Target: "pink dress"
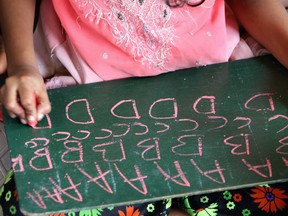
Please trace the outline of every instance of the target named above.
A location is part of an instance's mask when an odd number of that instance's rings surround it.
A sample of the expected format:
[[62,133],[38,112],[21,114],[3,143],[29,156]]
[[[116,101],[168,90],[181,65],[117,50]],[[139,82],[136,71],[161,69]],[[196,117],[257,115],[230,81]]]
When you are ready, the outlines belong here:
[[164,0],[63,0],[44,0],[42,5],[41,16],[45,34],[51,55],[64,65],[79,83],[85,83],[124,78],[134,76],[151,76],[179,69],[228,61],[239,40],[238,25],[229,9],[225,5],[224,0],[207,0],[199,7],[184,6],[179,8],[172,8],[167,5]]

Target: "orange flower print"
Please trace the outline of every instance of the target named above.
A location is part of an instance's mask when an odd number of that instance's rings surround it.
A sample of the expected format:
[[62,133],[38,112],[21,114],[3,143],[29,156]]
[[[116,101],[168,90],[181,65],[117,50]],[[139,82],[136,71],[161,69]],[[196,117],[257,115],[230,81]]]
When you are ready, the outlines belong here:
[[118,211],[119,216],[139,216],[140,214],[139,210],[137,209],[138,210],[134,211],[134,206],[126,206],[126,215],[123,211],[119,210]]
[[18,193],[16,189],[13,191],[13,196],[14,196],[16,201],[18,201]]
[[264,187],[258,186],[254,188],[251,190],[255,193],[249,195],[256,200],[254,200],[255,203],[259,203],[258,208],[259,208],[267,212],[267,213],[272,212],[276,213],[278,209],[279,210],[282,210],[286,208],[287,206],[287,204],[282,200],[284,199],[288,199],[288,196],[284,194],[286,192],[278,188],[268,187]]
[[233,199],[235,202],[241,202],[242,200],[242,195],[237,193],[238,194],[234,194]]

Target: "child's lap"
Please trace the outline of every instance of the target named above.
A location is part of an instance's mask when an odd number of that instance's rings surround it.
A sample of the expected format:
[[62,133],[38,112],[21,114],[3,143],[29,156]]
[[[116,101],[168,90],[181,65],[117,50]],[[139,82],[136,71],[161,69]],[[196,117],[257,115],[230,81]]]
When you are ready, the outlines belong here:
[[[56,214],[59,216],[95,216],[112,216],[116,215],[123,216],[168,216],[172,207],[183,209],[193,216],[224,216],[228,215],[239,216],[257,216],[268,215],[283,216],[288,215],[288,183],[276,183],[276,184],[257,186],[250,188],[240,189],[210,193],[186,197],[169,199],[132,205],[99,209],[95,209],[83,210],[79,212],[71,212],[64,214]],[[7,179],[0,191],[0,200],[4,215],[23,215],[19,210],[19,206],[13,173],[11,171],[8,175]]]
[[220,192],[209,193],[200,195],[181,198],[184,205],[190,215],[213,216],[226,216],[230,215],[237,216],[260,216],[269,215],[288,216],[288,183],[274,183],[276,184],[256,186],[249,188],[222,191]]

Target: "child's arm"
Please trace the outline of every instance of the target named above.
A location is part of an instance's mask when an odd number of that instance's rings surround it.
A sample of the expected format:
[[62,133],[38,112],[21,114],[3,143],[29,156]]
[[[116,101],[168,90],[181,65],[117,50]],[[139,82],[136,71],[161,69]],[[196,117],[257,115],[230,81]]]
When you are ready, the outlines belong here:
[[[9,77],[6,80],[5,84],[1,89],[0,99],[11,117],[19,117],[22,123],[33,122],[42,118],[46,113],[50,112],[51,107],[49,101],[42,76],[38,72],[34,50],[33,39],[33,28],[35,5],[35,0],[23,0],[19,1],[15,0],[0,0],[0,20],[2,33],[3,35],[8,64],[8,73]],[[37,108],[35,105],[35,95],[37,100]]]
[[287,69],[288,67],[288,15],[284,7],[279,0],[225,0],[230,6],[239,20],[241,24],[246,30],[250,34],[271,52]]

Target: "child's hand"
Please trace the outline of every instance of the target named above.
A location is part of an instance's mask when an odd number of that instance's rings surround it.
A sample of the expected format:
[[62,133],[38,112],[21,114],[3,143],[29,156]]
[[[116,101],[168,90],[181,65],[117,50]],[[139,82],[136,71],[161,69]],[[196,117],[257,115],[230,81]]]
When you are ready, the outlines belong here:
[[[51,109],[50,103],[42,76],[38,73],[37,69],[31,66],[23,66],[25,67],[18,68],[17,71],[13,71],[13,74],[6,79],[5,84],[1,89],[0,96],[0,100],[6,109],[11,118],[19,117],[20,121],[24,124],[31,122],[35,122],[39,121],[43,118],[45,114],[50,113]],[[35,101],[35,96],[36,98],[36,104]]]

